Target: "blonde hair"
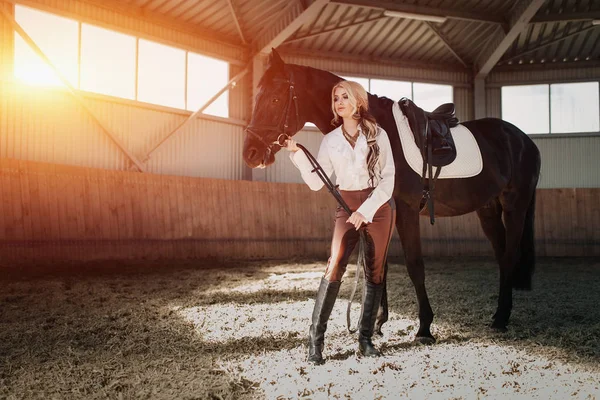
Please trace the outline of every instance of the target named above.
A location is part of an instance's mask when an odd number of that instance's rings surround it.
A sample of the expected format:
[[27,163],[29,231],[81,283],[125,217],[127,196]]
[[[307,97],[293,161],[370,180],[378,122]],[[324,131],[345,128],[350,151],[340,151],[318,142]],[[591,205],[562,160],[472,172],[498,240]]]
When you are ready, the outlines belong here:
[[374,188],[376,179],[375,168],[379,159],[380,150],[376,140],[379,130],[375,119],[368,109],[368,95],[363,86],[356,82],[352,81],[341,81],[333,87],[331,96],[332,100],[331,105],[334,117],[331,123],[337,126],[341,124],[340,118],[335,109],[335,91],[339,88],[344,89],[348,95],[348,99],[352,108],[352,118],[359,121],[359,124],[366,138],[369,148],[369,152],[367,158],[367,167],[369,175],[369,185]]

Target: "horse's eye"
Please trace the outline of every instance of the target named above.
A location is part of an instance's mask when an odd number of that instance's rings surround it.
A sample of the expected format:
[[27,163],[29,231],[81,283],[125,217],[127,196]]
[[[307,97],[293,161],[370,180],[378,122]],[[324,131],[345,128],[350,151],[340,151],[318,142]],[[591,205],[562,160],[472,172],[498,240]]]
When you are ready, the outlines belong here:
[[276,104],[277,102],[278,104],[279,100],[278,98],[274,98],[272,101],[272,103]]

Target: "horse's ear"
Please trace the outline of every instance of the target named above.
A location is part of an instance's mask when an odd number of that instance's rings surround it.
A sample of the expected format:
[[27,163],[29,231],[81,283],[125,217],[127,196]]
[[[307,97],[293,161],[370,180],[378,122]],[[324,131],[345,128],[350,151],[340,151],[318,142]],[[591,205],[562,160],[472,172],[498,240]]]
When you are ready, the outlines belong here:
[[283,70],[285,64],[284,62],[277,51],[273,48],[271,54],[269,58],[268,68],[271,69],[271,67],[274,71],[279,70]]

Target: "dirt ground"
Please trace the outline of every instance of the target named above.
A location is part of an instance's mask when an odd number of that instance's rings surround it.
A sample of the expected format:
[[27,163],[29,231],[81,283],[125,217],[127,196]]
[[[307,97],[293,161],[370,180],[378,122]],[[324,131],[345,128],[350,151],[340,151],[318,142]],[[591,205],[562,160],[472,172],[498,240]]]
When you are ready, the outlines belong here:
[[[350,398],[355,399],[501,399],[600,399],[600,259],[539,259],[532,292],[515,293],[513,314],[508,332],[500,335],[487,329],[497,298],[497,267],[491,259],[446,259],[426,260],[427,286],[435,316],[433,332],[439,341],[427,346],[412,343],[418,326],[415,294],[402,261],[391,262],[389,274],[390,320],[375,341],[385,355],[374,360],[356,357],[356,338],[345,330],[345,311],[355,268],[350,266],[326,334],[326,365],[310,367],[305,361],[309,320],[324,262],[283,262],[221,263],[136,261],[39,266],[24,273],[14,266],[0,266],[0,399],[97,399],[101,398],[206,399]],[[354,321],[360,310],[353,308]]]

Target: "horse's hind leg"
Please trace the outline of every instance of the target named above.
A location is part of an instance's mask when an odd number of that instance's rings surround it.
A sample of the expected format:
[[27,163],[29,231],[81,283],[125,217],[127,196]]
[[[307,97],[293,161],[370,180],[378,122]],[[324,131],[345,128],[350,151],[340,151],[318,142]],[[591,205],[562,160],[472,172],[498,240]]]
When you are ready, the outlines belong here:
[[502,264],[504,255],[506,250],[506,232],[504,224],[502,220],[502,207],[498,198],[494,198],[482,208],[476,211],[481,223],[482,228],[486,236],[491,243],[494,251],[495,257],[499,265],[501,278],[500,279],[501,292],[499,300],[498,310],[492,319],[496,320],[500,306],[500,298],[502,298],[502,294],[503,268]]
[[397,215],[396,224],[404,252],[406,264],[409,276],[415,288],[418,303],[420,326],[416,336],[415,340],[422,343],[432,343],[436,340],[431,333],[430,329],[434,315],[430,305],[425,286],[425,275],[421,244],[419,225],[419,214],[401,202],[397,202]]
[[513,274],[521,252],[520,246],[528,207],[531,197],[513,190],[507,190],[501,194],[500,199],[502,206],[504,215],[505,237],[505,250],[499,261],[500,269],[500,284],[497,310],[493,318],[492,328],[501,331],[506,331],[513,305],[513,295],[512,291],[513,283]]

